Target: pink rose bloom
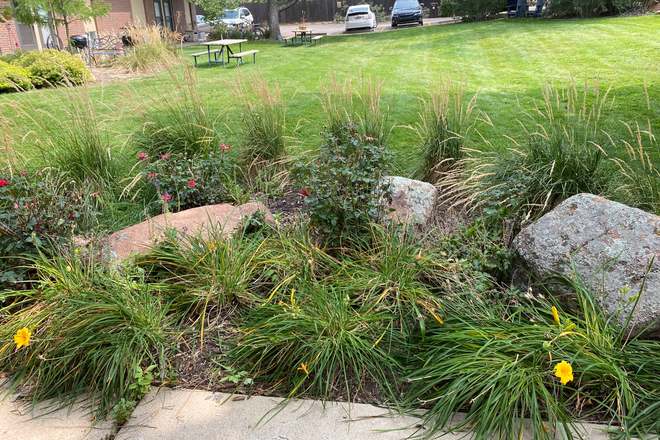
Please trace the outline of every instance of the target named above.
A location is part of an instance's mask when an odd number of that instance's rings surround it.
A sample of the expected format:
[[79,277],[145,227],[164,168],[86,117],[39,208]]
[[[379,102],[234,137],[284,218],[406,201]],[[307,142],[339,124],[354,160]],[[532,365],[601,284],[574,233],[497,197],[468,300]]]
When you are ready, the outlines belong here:
[[156,175],[155,173],[150,173],[148,176],[149,179],[151,179],[157,176]]
[[140,153],[139,156],[139,160],[141,161],[147,158],[149,156],[145,153]]
[[167,159],[169,157],[166,155],[161,155],[162,160],[163,159]]
[[171,200],[171,196],[168,194],[166,193],[162,195],[162,199],[166,202],[169,202]]
[[22,175],[26,175],[27,173],[27,171],[23,170],[24,171],[20,171],[21,176]]
[[194,187],[196,184],[196,182],[192,180],[188,181],[188,182],[191,187]]

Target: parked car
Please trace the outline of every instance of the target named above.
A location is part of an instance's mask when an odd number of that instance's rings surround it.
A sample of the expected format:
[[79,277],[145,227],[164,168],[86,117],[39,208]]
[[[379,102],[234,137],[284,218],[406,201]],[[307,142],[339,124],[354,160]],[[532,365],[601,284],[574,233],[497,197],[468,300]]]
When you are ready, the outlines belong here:
[[392,27],[396,27],[400,24],[415,23],[419,23],[420,26],[423,25],[423,13],[422,9],[423,3],[419,3],[418,0],[397,0],[392,8],[390,8],[392,15]]
[[211,28],[209,24],[205,21],[205,17],[202,15],[197,15],[196,18],[197,26],[197,30],[200,31],[206,32],[210,32]]
[[238,28],[242,25],[251,25],[254,20],[252,15],[248,9],[244,7],[241,7],[236,9],[230,10],[225,10],[224,15],[221,19],[221,22],[225,23],[228,29]]
[[345,19],[345,29],[346,31],[365,28],[375,29],[378,25],[375,13],[371,10],[370,5],[359,5],[355,6],[350,6],[347,11]]

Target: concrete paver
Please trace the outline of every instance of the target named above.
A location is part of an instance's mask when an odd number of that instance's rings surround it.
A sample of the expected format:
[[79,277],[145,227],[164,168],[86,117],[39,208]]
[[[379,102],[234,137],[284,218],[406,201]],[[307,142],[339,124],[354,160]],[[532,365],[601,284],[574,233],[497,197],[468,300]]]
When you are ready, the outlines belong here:
[[18,400],[14,401],[9,397],[0,403],[0,439],[5,440],[101,440],[112,431],[113,423],[108,421],[93,426],[90,416],[89,408],[85,401],[77,403],[71,408],[66,407],[52,413],[48,414],[49,410],[47,402],[38,404],[33,412]]
[[[269,411],[273,410],[282,399],[266,397],[253,397],[249,399],[233,400],[228,394],[191,390],[162,389],[157,393],[153,388],[137,407],[128,423],[118,433],[116,440],[397,440],[406,438],[414,432],[414,426],[419,420],[413,417],[390,417],[386,409],[364,404],[352,405],[349,416],[348,404],[329,402],[324,410],[320,401],[298,400],[291,402],[266,423],[262,419]],[[583,437],[590,440],[607,440],[599,425],[583,425]],[[441,439],[452,440],[464,438],[462,434],[447,434]],[[533,439],[533,430],[525,428],[524,439]]]

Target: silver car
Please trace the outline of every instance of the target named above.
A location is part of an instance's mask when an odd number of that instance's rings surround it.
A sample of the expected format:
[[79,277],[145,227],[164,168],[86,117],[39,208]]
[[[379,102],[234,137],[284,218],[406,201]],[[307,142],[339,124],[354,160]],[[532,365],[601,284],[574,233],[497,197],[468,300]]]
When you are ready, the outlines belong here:
[[248,9],[244,7],[241,7],[236,9],[230,10],[225,10],[224,15],[220,20],[227,25],[227,29],[239,28],[243,25],[252,25],[254,20],[252,15]]

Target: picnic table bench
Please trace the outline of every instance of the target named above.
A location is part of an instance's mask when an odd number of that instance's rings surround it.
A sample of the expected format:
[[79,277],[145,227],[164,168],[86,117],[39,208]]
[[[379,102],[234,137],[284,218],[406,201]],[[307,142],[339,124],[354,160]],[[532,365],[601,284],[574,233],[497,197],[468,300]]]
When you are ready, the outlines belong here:
[[288,36],[290,37],[283,38],[283,40],[285,43],[285,48],[287,45],[287,43],[293,43],[295,46],[295,41],[291,41],[295,39],[295,36]]
[[314,37],[310,40],[314,42],[314,46],[316,46],[317,42],[321,42],[320,41],[323,37],[323,35],[319,35]]
[[222,49],[214,49],[216,50],[212,50],[201,52],[190,54],[194,59],[194,63],[196,68],[198,67],[197,61],[197,57],[205,55],[216,54],[214,55],[215,59],[214,62],[219,62],[219,57],[222,53]]
[[239,65],[239,59],[241,64],[243,64],[243,57],[248,55],[253,54],[254,60],[253,62],[256,63],[256,53],[260,52],[258,51],[260,50],[248,50],[250,51],[246,51],[232,54],[228,55],[228,58],[235,58],[237,63],[237,68]]

